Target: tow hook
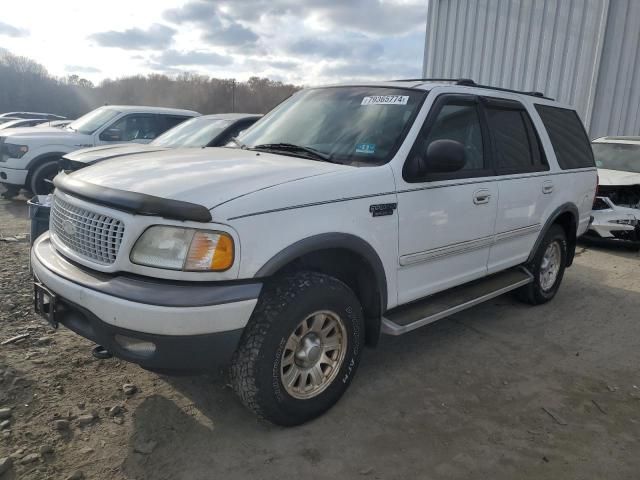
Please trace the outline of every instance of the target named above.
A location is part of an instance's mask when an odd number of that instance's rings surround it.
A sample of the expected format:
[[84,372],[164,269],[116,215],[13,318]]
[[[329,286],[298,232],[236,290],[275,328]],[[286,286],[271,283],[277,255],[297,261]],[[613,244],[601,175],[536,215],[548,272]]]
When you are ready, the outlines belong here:
[[113,357],[113,354],[110,352],[104,347],[100,345],[96,345],[92,350],[92,356],[97,359],[108,359]]

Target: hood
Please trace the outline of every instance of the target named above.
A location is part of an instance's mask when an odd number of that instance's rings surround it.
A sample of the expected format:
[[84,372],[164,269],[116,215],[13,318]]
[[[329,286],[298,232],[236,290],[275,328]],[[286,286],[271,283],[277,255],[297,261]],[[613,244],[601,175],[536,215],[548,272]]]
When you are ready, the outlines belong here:
[[85,168],[71,174],[73,178],[97,185],[199,204],[211,208],[238,197],[280,184],[351,168],[346,166],[288,156],[230,148],[205,148],[201,149],[185,148],[120,157]]
[[92,137],[69,130],[52,127],[33,128],[33,127],[0,130],[0,136],[6,137],[8,142],[15,142],[19,141],[28,143],[29,142],[67,144],[74,141],[85,140]]
[[142,144],[128,143],[127,144],[107,145],[77,150],[63,156],[65,158],[74,162],[83,163],[87,165],[93,164],[104,160],[111,159],[126,155],[168,150],[166,147],[155,146]]
[[600,185],[609,186],[617,186],[640,185],[640,173],[605,169],[598,168],[599,183]]

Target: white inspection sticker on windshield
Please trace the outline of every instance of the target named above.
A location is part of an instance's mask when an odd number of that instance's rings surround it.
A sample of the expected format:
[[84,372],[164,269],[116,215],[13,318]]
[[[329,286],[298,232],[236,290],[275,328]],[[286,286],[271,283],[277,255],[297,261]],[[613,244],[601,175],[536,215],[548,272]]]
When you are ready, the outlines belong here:
[[406,105],[410,96],[392,95],[385,95],[383,96],[367,96],[362,99],[361,105]]

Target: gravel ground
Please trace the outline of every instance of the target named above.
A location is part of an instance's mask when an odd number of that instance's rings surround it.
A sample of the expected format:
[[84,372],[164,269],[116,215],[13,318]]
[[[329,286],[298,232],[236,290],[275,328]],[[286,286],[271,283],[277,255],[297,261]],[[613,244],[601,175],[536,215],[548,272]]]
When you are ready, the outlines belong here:
[[[292,475],[302,478],[449,479],[637,479],[640,468],[640,346],[638,253],[625,250],[581,247],[574,266],[568,271],[558,296],[549,304],[532,309],[505,296],[402,337],[384,337],[377,350],[367,350],[355,381],[341,402],[324,417],[300,427],[285,430],[259,421],[241,407],[222,377],[163,377],[114,359],[99,361],[90,356],[91,343],[64,329],[53,331],[32,313],[27,241],[0,241],[0,343],[19,335],[25,338],[0,345],[0,455],[0,479],[175,479],[247,478],[278,479]],[[7,238],[27,231],[25,200],[0,202],[0,236]]]

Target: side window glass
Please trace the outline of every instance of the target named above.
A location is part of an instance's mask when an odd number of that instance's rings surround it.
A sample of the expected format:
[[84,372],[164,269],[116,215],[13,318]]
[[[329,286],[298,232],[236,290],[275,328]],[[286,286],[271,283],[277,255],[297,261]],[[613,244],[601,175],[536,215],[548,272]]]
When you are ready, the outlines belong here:
[[158,118],[152,115],[128,115],[119,120],[112,125],[100,135],[101,140],[108,141],[128,142],[138,140],[151,140],[157,137],[161,131]]
[[527,127],[523,115],[524,111],[512,109],[502,109],[490,107],[486,109],[491,132],[494,138],[496,153],[496,166],[499,171],[531,171],[534,166],[533,150],[530,142]]
[[163,131],[159,133],[161,133],[174,127],[188,119],[189,117],[166,116],[163,117],[164,120]]
[[485,168],[485,163],[480,115],[476,103],[470,104],[445,104],[438,113],[435,121],[427,132],[421,132],[418,141],[420,143],[419,152],[425,152],[430,144],[436,140],[453,140],[459,142],[464,146],[466,162],[462,170],[480,170]]
[[535,107],[547,131],[559,165],[561,169],[569,169],[594,167],[595,164],[591,145],[582,123],[575,111],[562,108],[536,104]]

